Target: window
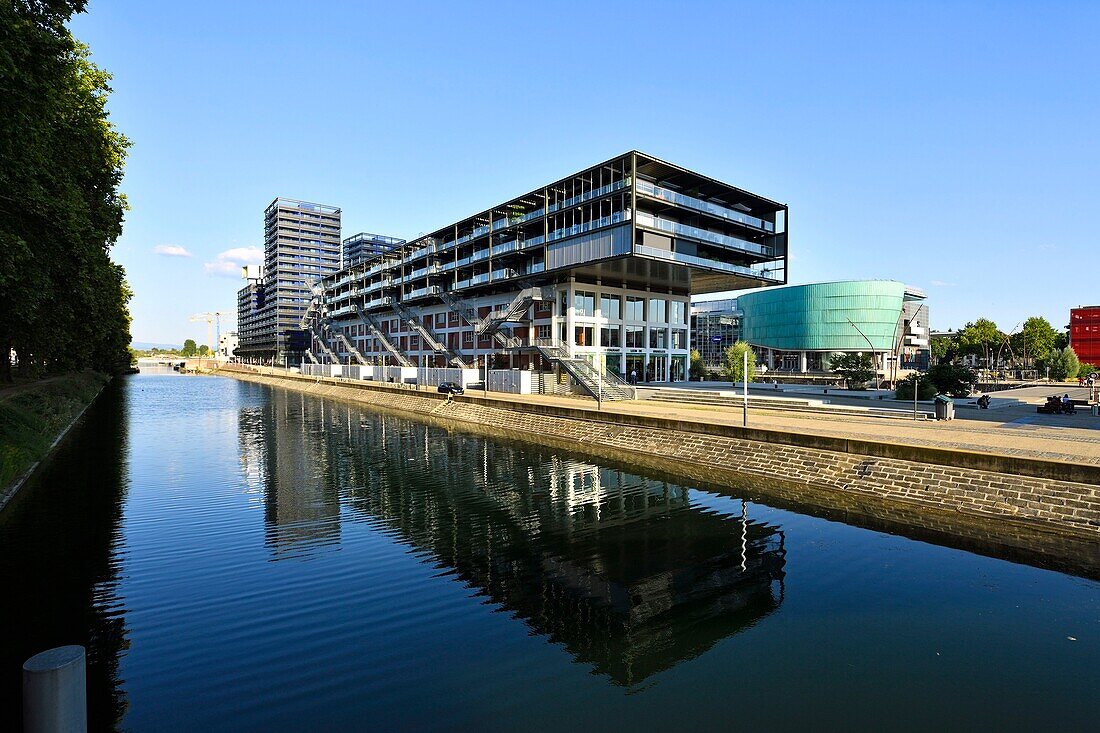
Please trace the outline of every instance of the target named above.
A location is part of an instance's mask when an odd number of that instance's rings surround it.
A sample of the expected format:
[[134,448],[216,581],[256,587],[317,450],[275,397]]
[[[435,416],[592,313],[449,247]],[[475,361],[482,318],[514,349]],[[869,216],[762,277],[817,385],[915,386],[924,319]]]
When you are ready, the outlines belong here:
[[565,317],[567,315],[568,305],[568,291],[561,291],[559,299],[559,311],[558,315],[561,317]]
[[626,296],[625,320],[630,321],[645,321],[645,302],[644,298],[631,296]]
[[615,348],[621,347],[621,328],[618,326],[606,327],[601,328],[601,343],[602,347]]
[[625,326],[625,344],[627,348],[645,348],[644,338],[645,328],[641,326]]
[[667,300],[659,298],[654,298],[649,300],[649,320],[655,322],[667,323]]
[[562,344],[567,342],[567,325],[564,321],[559,324],[559,340]]
[[591,317],[595,315],[595,295],[593,292],[579,291],[575,291],[574,300],[574,316],[584,316]]
[[594,334],[594,328],[591,326],[575,326],[574,331],[574,342],[576,346],[595,346],[593,338]]
[[547,340],[547,341],[551,339],[551,326],[547,324],[545,325],[537,325],[537,338],[541,340]]
[[621,300],[619,296],[613,295],[602,294],[600,298],[600,312],[602,317],[609,320],[621,320]]
[[671,349],[687,349],[688,347],[687,329],[672,329],[671,334]]
[[667,330],[663,328],[649,328],[650,337],[649,342],[650,348],[661,349],[667,348],[666,347]]
[[669,322],[673,324],[686,324],[686,302],[673,300],[669,304],[670,309],[669,316],[670,314]]
[[473,348],[473,331],[464,331],[462,334],[462,339],[464,348]]

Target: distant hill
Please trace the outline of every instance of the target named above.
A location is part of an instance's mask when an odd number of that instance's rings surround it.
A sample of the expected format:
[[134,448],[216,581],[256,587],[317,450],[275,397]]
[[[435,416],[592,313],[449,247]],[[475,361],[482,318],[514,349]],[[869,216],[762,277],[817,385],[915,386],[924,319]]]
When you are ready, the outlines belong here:
[[154,348],[161,349],[176,349],[183,348],[181,344],[156,343],[150,342],[134,341],[130,344],[134,349],[141,350],[146,350]]

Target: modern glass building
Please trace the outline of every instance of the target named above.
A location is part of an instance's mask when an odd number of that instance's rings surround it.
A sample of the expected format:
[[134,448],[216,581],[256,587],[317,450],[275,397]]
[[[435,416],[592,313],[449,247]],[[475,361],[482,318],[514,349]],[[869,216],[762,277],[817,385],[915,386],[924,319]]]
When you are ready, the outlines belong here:
[[308,340],[302,330],[301,321],[312,296],[312,288],[323,277],[339,270],[341,255],[341,210],[337,207],[277,197],[265,210],[265,244],[262,274],[256,278],[245,277],[250,281],[238,294],[238,328],[241,340],[236,353],[243,361],[254,363],[299,363]]
[[[753,346],[760,362],[767,365],[769,372],[808,374],[829,372],[829,356],[838,353],[862,353],[872,357],[879,375],[890,380],[899,372],[927,368],[929,363],[928,308],[922,291],[895,281],[883,280],[864,280],[818,283],[765,289],[743,294],[735,300],[696,303],[692,310],[698,323],[700,317],[710,321],[723,314],[738,322],[738,336]],[[697,336],[696,343],[701,353],[706,345]],[[721,357],[719,352],[716,360],[707,363],[717,365]],[[697,324],[697,335],[703,332]]]
[[373,260],[405,243],[405,240],[387,236],[362,232],[354,235],[343,240],[342,266],[346,267],[364,261]]
[[632,151],[535,189],[401,245],[374,260],[354,264],[324,278],[311,315],[312,346],[306,358],[351,362],[433,366],[485,364],[567,373],[587,390],[603,372],[659,381],[687,378],[689,313],[691,295],[781,284],[786,278],[788,209],[785,205],[644,154]]

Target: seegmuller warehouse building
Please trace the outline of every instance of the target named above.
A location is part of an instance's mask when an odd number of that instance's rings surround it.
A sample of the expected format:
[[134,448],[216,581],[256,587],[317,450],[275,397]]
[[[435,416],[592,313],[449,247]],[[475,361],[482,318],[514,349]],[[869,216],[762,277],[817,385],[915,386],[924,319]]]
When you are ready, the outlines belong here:
[[321,278],[301,325],[311,345],[301,359],[425,367],[478,366],[565,371],[587,390],[597,370],[659,381],[686,379],[690,351],[689,320],[692,296],[786,283],[789,208],[783,204],[634,150],[498,204],[408,242],[403,242]]

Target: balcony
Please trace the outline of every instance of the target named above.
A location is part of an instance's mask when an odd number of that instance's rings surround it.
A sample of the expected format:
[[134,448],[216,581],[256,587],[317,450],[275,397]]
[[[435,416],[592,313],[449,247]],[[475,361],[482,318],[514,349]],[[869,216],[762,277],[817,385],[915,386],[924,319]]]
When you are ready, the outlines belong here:
[[636,221],[639,225],[681,236],[691,238],[718,245],[725,248],[759,255],[767,257],[774,257],[774,249],[768,246],[690,226],[658,218],[642,212],[638,212]]
[[547,207],[547,213],[551,213],[559,210],[564,209],[589,200],[603,196],[612,192],[626,188],[630,185],[630,178],[609,184],[585,193],[574,196],[562,202],[553,204]]
[[657,258],[685,265],[726,272],[756,279],[777,281],[780,280],[772,275],[773,268],[758,266],[747,266],[731,264],[696,256],[673,252],[639,245],[634,247],[634,254]]
[[740,223],[770,233],[775,233],[775,224],[736,210],[673,191],[653,184],[646,181],[638,180],[636,187],[638,192],[652,198],[675,204],[730,221]]
[[441,292],[441,288],[435,284],[427,287],[411,290],[405,297],[405,299],[410,300],[424,297],[435,296]]

